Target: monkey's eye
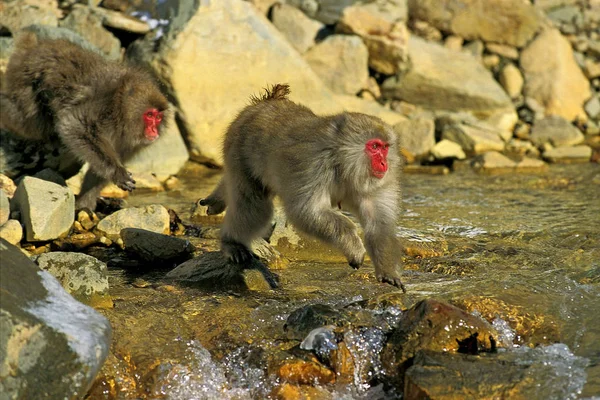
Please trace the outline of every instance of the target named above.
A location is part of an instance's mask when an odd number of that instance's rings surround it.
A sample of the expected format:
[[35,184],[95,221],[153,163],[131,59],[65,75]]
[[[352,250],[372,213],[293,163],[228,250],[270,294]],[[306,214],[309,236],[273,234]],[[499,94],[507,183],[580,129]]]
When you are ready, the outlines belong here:
[[390,145],[386,143],[384,147],[385,149],[389,149]]
[[153,113],[154,112],[150,111],[146,113],[147,117],[151,118],[153,117]]
[[377,149],[379,146],[379,144],[377,143],[373,143],[372,146],[373,149]]
[[162,120],[163,116],[163,114],[159,112],[158,114],[157,112],[156,118],[155,118],[157,122],[160,122]]

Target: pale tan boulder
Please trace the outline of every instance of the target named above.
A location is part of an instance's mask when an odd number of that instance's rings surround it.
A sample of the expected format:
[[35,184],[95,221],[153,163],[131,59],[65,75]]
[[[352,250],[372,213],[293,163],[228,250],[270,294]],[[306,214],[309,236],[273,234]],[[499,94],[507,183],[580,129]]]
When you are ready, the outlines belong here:
[[570,121],[585,115],[583,108],[584,103],[591,95],[589,83],[576,61],[569,41],[561,35],[557,29],[549,29],[544,31],[521,52],[520,64],[524,74],[525,80],[524,95],[534,99],[544,107],[546,115],[558,115]]

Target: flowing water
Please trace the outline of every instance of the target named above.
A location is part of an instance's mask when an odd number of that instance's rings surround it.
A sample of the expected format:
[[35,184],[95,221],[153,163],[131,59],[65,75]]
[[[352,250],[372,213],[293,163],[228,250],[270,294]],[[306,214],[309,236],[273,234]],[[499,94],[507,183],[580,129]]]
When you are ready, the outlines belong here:
[[[408,292],[403,303],[408,307],[425,297],[457,302],[464,305],[494,303],[492,309],[519,310],[523,323],[533,334],[523,342],[541,344],[536,353],[523,346],[512,351],[530,352],[526,356],[552,368],[554,372],[540,383],[558,398],[588,398],[600,395],[600,166],[592,164],[551,167],[545,174],[481,176],[465,169],[446,176],[408,175],[403,176],[403,215],[399,221],[398,234],[408,246],[425,249],[421,257],[409,254],[406,259],[404,279]],[[290,267],[279,271],[282,287],[274,291],[254,292],[171,286],[160,284],[165,271],[135,272],[111,269],[111,284],[116,308],[105,312],[114,327],[114,352],[124,359],[134,359],[138,367],[152,365],[155,359],[172,360],[168,385],[152,389],[170,399],[263,398],[269,391],[274,378],[256,366],[253,355],[257,348],[275,348],[286,340],[283,325],[290,312],[304,305],[314,303],[347,304],[395,290],[374,282],[372,268],[364,267],[357,272],[351,270],[337,252],[324,248],[310,249],[291,256]],[[130,205],[159,203],[175,210],[184,221],[189,220],[194,201],[208,194],[219,178],[219,171],[189,166],[182,175],[180,189],[156,194],[137,194],[129,199]],[[380,331],[349,332],[346,340],[357,359],[366,360],[377,352],[382,342]],[[380,388],[362,387],[358,376],[352,385],[335,387],[335,398],[378,398]],[[495,318],[494,324],[503,334],[502,341],[519,343],[519,339],[503,318]],[[392,308],[384,311],[387,318],[395,319],[400,311]],[[133,284],[140,277],[154,285],[149,287]],[[218,246],[216,242],[202,245],[208,249]],[[490,311],[473,307],[484,316]],[[584,382],[583,393],[577,394]]]

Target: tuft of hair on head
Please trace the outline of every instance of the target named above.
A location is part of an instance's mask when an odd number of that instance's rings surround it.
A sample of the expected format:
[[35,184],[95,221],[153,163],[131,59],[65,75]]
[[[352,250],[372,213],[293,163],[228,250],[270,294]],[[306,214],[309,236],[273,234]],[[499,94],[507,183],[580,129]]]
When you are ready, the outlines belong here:
[[263,101],[276,100],[287,100],[290,93],[290,89],[288,84],[273,84],[270,89],[265,87],[264,91],[265,93],[261,96],[251,96],[250,100],[252,104],[257,104]]

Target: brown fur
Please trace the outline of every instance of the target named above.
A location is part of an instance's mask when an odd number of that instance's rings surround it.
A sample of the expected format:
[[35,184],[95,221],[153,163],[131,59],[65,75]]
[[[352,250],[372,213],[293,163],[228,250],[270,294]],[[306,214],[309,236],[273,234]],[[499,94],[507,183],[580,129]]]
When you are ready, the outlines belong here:
[[[208,207],[208,214],[220,213],[227,207],[221,238],[223,252],[233,261],[243,263],[253,256],[249,249],[250,242],[261,235],[269,228],[272,215],[272,197],[277,194],[281,199],[288,218],[297,228],[337,247],[344,253],[350,265],[356,268],[362,264],[366,250],[374,262],[377,279],[401,287],[399,249],[395,233],[400,204],[399,174],[400,166],[396,137],[393,129],[378,118],[358,113],[345,113],[324,117],[317,116],[308,108],[288,100],[289,88],[285,85],[276,85],[259,100],[254,96],[252,103],[241,112],[228,129],[224,142],[224,177],[212,194],[199,203]],[[365,144],[371,139],[380,139],[390,144],[387,160],[389,168],[382,180],[372,176],[370,160],[365,151]],[[358,235],[355,224],[340,212],[338,205],[356,215],[362,224],[365,235],[365,246]]]
[[104,185],[111,180],[125,190],[132,190],[135,182],[122,164],[136,151],[149,143],[143,134],[144,124],[141,116],[148,108],[157,108],[160,112],[168,108],[167,100],[157,87],[150,75],[141,69],[106,60],[100,55],[65,40],[38,40],[33,33],[25,33],[18,38],[15,51],[9,62],[0,98],[0,127],[32,140],[50,140],[57,136],[63,145],[82,162],[89,162],[90,168],[85,178],[77,206],[94,209],[97,196]]

